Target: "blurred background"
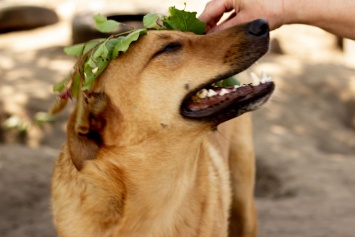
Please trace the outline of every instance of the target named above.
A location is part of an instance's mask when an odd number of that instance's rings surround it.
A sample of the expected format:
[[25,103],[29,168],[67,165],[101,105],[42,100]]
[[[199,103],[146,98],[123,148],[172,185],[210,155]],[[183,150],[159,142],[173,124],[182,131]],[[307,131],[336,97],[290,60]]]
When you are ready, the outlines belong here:
[[[271,51],[251,69],[256,72],[263,70],[273,77],[277,87],[275,95],[267,106],[253,113],[255,126],[254,130],[257,167],[256,197],[259,216],[259,237],[323,237],[330,236],[353,237],[355,232],[355,48],[354,41],[341,39],[320,29],[308,26],[294,25],[283,27],[271,33]],[[49,197],[49,185],[53,163],[65,138],[65,124],[71,108],[67,109],[52,121],[43,112],[49,108],[55,97],[51,86],[65,77],[75,62],[74,58],[66,56],[62,50],[64,46],[85,40],[93,35],[91,17],[98,12],[113,17],[125,16],[126,21],[139,26],[140,17],[148,12],[165,13],[170,5],[182,9],[187,1],[186,10],[201,13],[207,1],[203,0],[180,1],[136,0],[0,0],[0,237],[51,237],[56,236],[51,220]]]

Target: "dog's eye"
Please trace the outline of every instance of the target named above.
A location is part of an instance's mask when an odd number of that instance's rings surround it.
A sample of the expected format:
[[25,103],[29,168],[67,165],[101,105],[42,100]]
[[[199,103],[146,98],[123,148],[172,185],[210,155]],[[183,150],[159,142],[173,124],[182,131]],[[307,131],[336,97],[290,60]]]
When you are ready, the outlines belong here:
[[180,47],[181,49],[181,44],[176,42],[172,43],[170,43],[164,47],[163,51],[166,52],[168,52],[179,49]]
[[169,43],[162,48],[162,49],[155,53],[154,57],[164,53],[172,52],[177,50],[181,48],[182,46],[182,44],[178,42],[172,42],[170,43]]

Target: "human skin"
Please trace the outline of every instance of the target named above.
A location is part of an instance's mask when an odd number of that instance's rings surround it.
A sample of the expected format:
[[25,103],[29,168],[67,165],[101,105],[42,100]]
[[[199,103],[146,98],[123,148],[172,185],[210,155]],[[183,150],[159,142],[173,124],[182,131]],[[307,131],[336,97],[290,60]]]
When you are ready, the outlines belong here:
[[[305,24],[319,27],[336,35],[351,39],[355,39],[355,1],[351,0],[289,0],[213,0],[208,2],[204,10],[199,19],[207,23],[207,32],[209,33],[227,28],[237,24],[253,20],[258,18],[262,18],[268,21],[271,30],[276,29],[285,24]],[[217,26],[217,24],[224,13],[234,10],[234,13],[226,20]]]

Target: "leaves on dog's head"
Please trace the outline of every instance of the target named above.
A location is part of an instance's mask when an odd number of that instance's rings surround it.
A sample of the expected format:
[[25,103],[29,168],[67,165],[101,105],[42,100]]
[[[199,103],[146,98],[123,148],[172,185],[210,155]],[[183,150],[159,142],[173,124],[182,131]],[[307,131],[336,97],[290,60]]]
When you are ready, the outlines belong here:
[[149,13],[143,17],[143,24],[145,28],[152,29],[163,29],[163,24],[161,20],[162,16],[162,15],[154,13]]
[[80,44],[77,44],[69,47],[65,47],[64,50],[64,51],[67,55],[72,56],[80,57],[83,53],[83,52],[85,45],[84,43]]
[[188,12],[183,10],[179,10],[174,7],[170,7],[169,10],[170,16],[166,17],[163,19],[163,23],[166,28],[170,30],[180,30],[186,32],[193,32],[196,34],[204,34],[206,26],[206,23],[203,22],[199,20],[196,16],[197,12]]
[[[78,57],[77,61],[73,68],[72,72],[64,79],[53,86],[53,91],[58,93],[60,98],[59,102],[54,104],[50,111],[54,114],[59,112],[64,108],[62,100],[72,99],[73,98],[80,99],[78,97],[91,88],[94,82],[106,68],[111,60],[116,58],[122,53],[128,50],[131,43],[138,40],[140,36],[147,33],[147,29],[166,30],[178,30],[188,32],[193,32],[197,34],[204,34],[206,24],[200,21],[196,16],[196,12],[190,12],[183,10],[176,9],[175,7],[169,7],[169,16],[165,16],[158,14],[147,14],[143,19],[144,29],[133,29],[129,31],[112,35],[105,39],[97,39],[84,43],[78,44],[64,48],[64,52],[68,55]],[[111,32],[117,28],[121,23],[113,20],[109,20],[104,16],[99,14],[94,16],[96,27],[100,32]]]
[[174,7],[169,7],[169,16],[163,16],[159,14],[153,14],[151,13],[144,16],[143,21],[144,26],[149,29],[155,29],[159,30],[163,29],[172,30],[179,30],[185,32],[191,32],[202,35],[205,32],[206,24],[198,19],[196,16],[198,12],[189,12],[184,10],[180,10]]
[[147,33],[147,29],[139,29],[137,30],[133,30],[120,34],[112,35],[106,39],[96,39],[88,42],[67,47],[64,48],[64,52],[69,55],[79,57],[72,71],[67,78],[64,79],[53,86],[53,91],[58,92],[60,98],[65,99],[77,97],[79,90],[85,91],[90,89],[94,81],[106,68],[111,60],[116,58],[121,52],[126,52],[132,42],[138,40],[139,36]]
[[96,24],[96,27],[98,31],[105,33],[111,32],[115,30],[121,23],[114,20],[108,20],[105,16],[98,14],[93,17]]

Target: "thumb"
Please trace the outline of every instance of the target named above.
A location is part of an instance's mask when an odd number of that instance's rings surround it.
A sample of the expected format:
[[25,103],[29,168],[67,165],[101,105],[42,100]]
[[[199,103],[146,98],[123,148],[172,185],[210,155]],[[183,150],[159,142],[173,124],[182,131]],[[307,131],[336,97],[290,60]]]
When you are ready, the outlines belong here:
[[252,20],[247,17],[243,16],[243,15],[244,14],[240,13],[235,16],[235,17],[228,19],[220,24],[210,29],[207,33],[211,33],[226,29],[236,25],[244,23],[249,21]]
[[207,3],[204,10],[198,18],[202,21],[206,23],[208,27],[209,28],[206,29],[215,27],[225,12],[227,12],[233,9],[231,0],[211,0],[211,1]]

